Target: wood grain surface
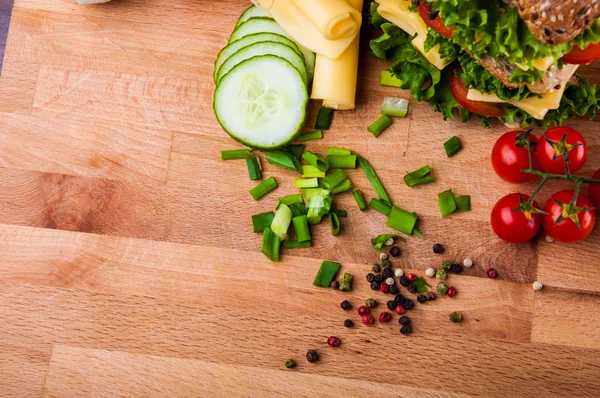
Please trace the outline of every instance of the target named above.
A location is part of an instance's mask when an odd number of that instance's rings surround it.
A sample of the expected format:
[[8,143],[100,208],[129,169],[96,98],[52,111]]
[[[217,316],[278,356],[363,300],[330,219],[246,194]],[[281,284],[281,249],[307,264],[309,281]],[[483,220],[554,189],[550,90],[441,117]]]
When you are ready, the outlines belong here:
[[[587,241],[569,246],[545,242],[543,236],[525,245],[508,245],[495,238],[487,220],[495,200],[518,189],[497,179],[488,160],[494,141],[505,129],[500,123],[486,131],[476,123],[444,122],[426,105],[412,101],[410,114],[376,139],[364,129],[377,116],[383,95],[408,96],[405,92],[378,86],[378,72],[387,65],[370,57],[363,37],[356,111],[337,113],[323,140],[309,143],[309,149],[322,153],[328,145],[350,148],[370,160],[396,203],[421,215],[424,240],[409,239],[395,265],[419,273],[443,259],[431,252],[431,244],[441,241],[448,249],[442,258],[457,261],[471,256],[476,266],[449,280],[459,290],[457,296],[417,306],[411,313],[415,330],[411,336],[400,336],[397,322],[345,329],[342,320],[357,317],[338,308],[344,298],[357,305],[373,295],[385,304],[385,296],[371,292],[364,276],[379,255],[370,248],[369,238],[388,231],[383,217],[374,211],[360,212],[349,193],[336,198],[336,207],[348,210],[341,236],[334,239],[325,223],[314,229],[315,248],[284,251],[282,263],[272,264],[259,253],[260,236],[252,233],[250,215],[273,209],[279,196],[295,193],[292,183],[295,174],[264,163],[264,176],[273,176],[281,183],[277,191],[255,203],[246,192],[256,184],[247,178],[244,162],[221,162],[219,151],[240,147],[221,130],[212,113],[212,66],[247,1],[169,0],[116,0],[100,6],[78,6],[71,0],[15,0],[0,88],[0,396],[89,396],[412,396],[597,397],[600,390],[600,233],[597,229]],[[312,280],[323,259],[340,261],[344,270],[356,276],[352,294],[311,287]],[[449,189],[472,196],[474,211],[441,219],[436,193]],[[600,135],[596,121],[575,120],[569,124],[585,134],[592,155],[582,173],[590,174],[600,166]],[[433,166],[438,182],[411,190],[403,184],[403,173],[426,164]],[[448,160],[440,143],[455,134],[461,138],[465,150]],[[348,172],[352,182],[370,197],[374,194],[359,169]],[[321,362],[312,365],[303,358],[309,347],[321,351]],[[448,313],[461,310],[465,319],[460,325],[448,322]],[[334,350],[325,344],[329,335],[341,336],[343,344]],[[541,191],[540,202],[566,184],[556,183]],[[599,67],[585,67],[584,74],[598,82]],[[498,269],[497,281],[484,277],[487,266]],[[291,356],[299,366],[289,371],[282,365]],[[307,130],[313,125],[317,106],[312,103]],[[538,279],[546,286],[535,294],[530,285]],[[517,187],[523,192],[532,191],[533,184]]]

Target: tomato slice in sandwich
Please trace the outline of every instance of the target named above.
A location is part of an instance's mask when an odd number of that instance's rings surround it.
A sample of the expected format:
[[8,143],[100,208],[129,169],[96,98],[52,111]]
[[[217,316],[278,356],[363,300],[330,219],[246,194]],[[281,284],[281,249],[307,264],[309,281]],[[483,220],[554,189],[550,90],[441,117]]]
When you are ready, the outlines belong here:
[[462,72],[462,68],[457,68],[450,76],[450,85],[452,94],[458,103],[464,108],[469,111],[482,116],[497,117],[505,116],[506,112],[502,104],[469,100],[467,97],[468,91],[465,82],[456,74]]
[[422,0],[420,5],[418,7],[419,12],[421,16],[427,25],[433,30],[448,38],[452,38],[453,33],[455,29],[454,27],[450,29],[446,27],[439,14],[432,14],[431,10],[426,5],[424,0]]
[[599,59],[600,59],[600,43],[592,44],[587,47],[583,50],[576,46],[573,47],[571,51],[562,58],[565,63],[574,64],[588,64]]

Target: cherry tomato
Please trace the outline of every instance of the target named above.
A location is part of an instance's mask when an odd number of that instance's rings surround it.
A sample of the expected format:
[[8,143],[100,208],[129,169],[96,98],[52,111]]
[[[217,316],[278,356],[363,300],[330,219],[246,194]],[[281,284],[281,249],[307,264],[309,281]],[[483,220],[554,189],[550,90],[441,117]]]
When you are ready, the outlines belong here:
[[[596,217],[595,211],[589,209],[593,208],[593,204],[589,198],[580,194],[577,200],[574,213],[570,215],[566,212],[574,194],[574,190],[565,190],[556,193],[546,202],[544,210],[547,214],[543,216],[543,226],[547,233],[553,238],[558,241],[569,243],[580,241],[586,238],[594,228]],[[566,219],[556,223],[561,215]],[[579,220],[580,228],[575,224],[575,220]]]
[[461,72],[460,67],[458,70],[450,75],[450,84],[452,93],[457,102],[464,108],[469,111],[483,116],[498,117],[505,116],[506,112],[501,104],[478,101],[472,101],[467,98],[468,90],[466,87],[465,83],[461,78],[456,75],[456,72]]
[[[600,213],[600,184],[590,184],[589,189],[588,195],[591,200],[596,208],[596,212]],[[600,168],[593,176],[593,178],[598,179],[600,179]]]
[[[542,221],[541,215],[536,213],[529,213],[530,221],[527,217],[526,213],[513,210],[520,207],[522,204],[519,199],[519,194],[522,201],[526,203],[529,199],[528,195],[514,193],[505,196],[498,201],[494,207],[491,214],[491,224],[492,228],[498,237],[507,242],[514,243],[520,243],[527,242],[535,236],[541,227]],[[538,208],[538,204],[534,200],[533,207]]]
[[[587,145],[582,135],[574,129],[567,127],[556,127],[547,131],[539,141],[538,148],[538,158],[541,168],[548,173],[559,174],[565,174],[566,172],[564,159],[559,148],[562,138],[566,135],[566,143],[565,147],[569,155],[569,169],[571,173],[575,173],[581,169],[587,159]],[[552,144],[547,141],[549,140],[558,144]]]
[[571,51],[562,58],[565,63],[574,64],[588,64],[599,59],[600,59],[600,43],[590,45],[583,50],[577,46],[574,46]]
[[[535,175],[523,173],[520,170],[529,168],[529,154],[527,148],[527,140],[525,131],[511,131],[501,136],[494,145],[492,152],[492,165],[497,175],[505,181],[516,184],[528,182],[534,179]],[[530,134],[529,137],[533,153],[533,161],[534,169],[539,169],[539,164],[536,153],[538,140],[534,135]]]
[[432,16],[431,11],[427,5],[425,5],[425,1],[422,0],[420,5],[418,7],[419,12],[422,18],[429,27],[435,31],[448,38],[452,38],[453,33],[455,29],[454,27],[449,29],[445,25],[440,15],[436,15],[434,19],[430,19],[430,16]]

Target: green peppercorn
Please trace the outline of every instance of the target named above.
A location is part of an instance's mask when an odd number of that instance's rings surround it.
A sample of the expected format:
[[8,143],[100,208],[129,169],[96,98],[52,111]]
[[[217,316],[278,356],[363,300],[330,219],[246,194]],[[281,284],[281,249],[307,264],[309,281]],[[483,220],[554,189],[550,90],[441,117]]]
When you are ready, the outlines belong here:
[[285,363],[285,367],[289,369],[292,368],[294,368],[296,366],[296,362],[292,359],[288,359]]
[[435,293],[431,292],[427,292],[426,295],[427,300],[435,300],[436,298],[436,297]]
[[436,287],[438,294],[446,295],[449,289],[448,285],[443,282],[439,282],[437,286]]
[[369,308],[375,308],[378,304],[378,302],[374,299],[372,298],[370,298],[366,300],[365,305]]
[[341,291],[347,292],[352,290],[352,286],[351,283],[352,279],[352,275],[348,273],[344,273],[341,275],[339,289]]
[[381,266],[384,268],[391,267],[391,265],[392,265],[390,260],[388,259],[383,259],[381,262]]
[[318,361],[319,359],[319,355],[317,351],[318,350],[313,350],[311,349],[307,351],[306,357],[308,361],[309,362],[313,363]]
[[440,280],[445,280],[447,277],[447,273],[444,269],[440,269],[436,271],[436,278]]
[[451,269],[452,263],[449,261],[442,261],[442,268],[447,271]]
[[381,266],[378,264],[374,264],[371,269],[371,271],[377,273],[381,272]]
[[455,322],[453,323],[458,323],[462,321],[462,314],[461,316],[460,312],[452,312],[449,316],[450,321]]

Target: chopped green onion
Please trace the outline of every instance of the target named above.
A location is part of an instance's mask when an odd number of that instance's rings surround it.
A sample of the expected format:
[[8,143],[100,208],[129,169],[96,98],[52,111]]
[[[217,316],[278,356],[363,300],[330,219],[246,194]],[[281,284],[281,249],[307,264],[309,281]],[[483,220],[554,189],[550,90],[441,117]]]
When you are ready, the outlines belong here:
[[289,240],[287,240],[283,242],[284,248],[289,249],[304,248],[308,248],[312,247],[312,243],[310,241],[302,242],[295,241]]
[[278,262],[280,257],[279,252],[280,252],[281,240],[273,233],[271,229],[267,227],[263,232],[263,236],[261,248],[261,251],[266,257],[275,262]]
[[267,194],[275,189],[278,185],[276,181],[272,176],[259,184],[249,191],[254,200],[258,200]]
[[362,193],[360,190],[355,190],[353,193],[353,195],[355,199],[360,210],[362,211],[366,210],[367,206],[366,202]]
[[319,223],[324,215],[329,213],[331,206],[332,198],[328,190],[319,188],[315,189],[303,189],[301,191],[307,203],[308,210],[307,215],[309,223],[314,225]]
[[298,137],[298,141],[301,142],[306,142],[323,138],[323,134],[322,131],[318,130],[310,133],[300,134]]
[[301,144],[293,144],[295,145],[290,145],[288,148],[292,155],[297,158],[300,158],[305,148],[305,145]]
[[295,203],[291,205],[289,205],[290,209],[292,212],[293,217],[295,217],[303,215],[307,215],[307,209],[303,202],[299,203]]
[[389,239],[399,239],[405,242],[406,240],[402,237],[400,235],[392,234],[383,234],[371,239],[371,243],[373,248],[377,250],[380,250]]
[[342,148],[328,147],[326,151],[326,155],[329,157],[330,156],[345,156],[353,154],[350,150]]
[[328,261],[323,261],[323,262],[312,284],[317,287],[329,287],[331,283],[335,278],[340,268],[340,264],[336,262]]
[[294,171],[299,171],[298,167],[300,163],[291,152],[280,150],[276,151],[271,151],[265,153],[267,161],[271,164],[276,166]]
[[390,214],[392,207],[391,205],[383,201],[373,198],[369,203],[369,207],[387,216]]
[[246,158],[246,162],[250,180],[258,180],[262,179],[262,176],[260,160],[255,156],[250,156]]
[[312,200],[313,197],[318,196],[322,196],[322,193],[323,189],[321,188],[312,188],[310,189],[301,189],[301,195],[304,199],[305,202],[308,203]]
[[396,77],[388,70],[382,70],[380,73],[380,85],[383,86],[387,86],[399,88],[402,86],[402,81]]
[[360,166],[362,170],[373,187],[376,193],[380,199],[388,203],[388,204],[392,204],[392,202],[384,188],[380,180],[376,174],[374,170],[370,164],[364,157],[358,156],[358,161]]
[[339,209],[338,209],[331,210],[331,213],[335,213],[338,217],[345,217],[347,216],[347,212],[345,210]]
[[453,213],[457,210],[457,205],[453,194],[451,190],[448,190],[438,194],[438,200],[441,212],[443,217],[447,217],[449,215]]
[[300,242],[311,241],[311,235],[308,223],[307,217],[306,215],[302,215],[293,218],[292,221],[296,235],[296,240]]
[[244,159],[249,155],[250,151],[250,149],[245,148],[247,149],[229,150],[221,151],[221,156],[222,160],[229,160]]
[[295,179],[294,181],[294,185],[295,187],[300,189],[305,188],[317,188],[318,186],[318,179],[316,178],[309,178],[307,179]]
[[393,205],[386,224],[389,227],[404,233],[408,235],[411,235],[416,224],[418,217],[413,213],[408,212],[404,210],[394,206]]
[[332,169],[352,169],[356,168],[356,155],[328,155],[329,167]]
[[354,187],[353,186],[350,180],[346,179],[340,184],[335,187],[331,190],[331,194],[337,194],[345,192],[350,190]]
[[297,203],[303,203],[303,198],[301,194],[294,194],[296,195],[292,195],[281,197],[278,199],[280,204],[286,204],[284,205],[290,206]]
[[331,232],[333,236],[337,237],[340,233],[340,224],[338,216],[334,213],[330,213],[329,216],[329,223],[331,228]]
[[392,125],[392,121],[388,116],[384,115],[382,115],[382,116],[370,125],[367,129],[373,136],[377,137],[384,131],[389,127]]
[[471,211],[471,197],[468,195],[456,195],[458,196],[454,196],[454,198],[457,208],[458,211]]
[[265,213],[257,214],[252,216],[252,221],[255,234],[256,233],[263,232],[265,228],[270,227],[274,217],[274,212],[267,212]]
[[412,234],[422,239],[424,239],[424,236],[419,229],[415,227],[413,230]]
[[446,153],[448,157],[452,157],[462,149],[462,145],[459,139],[455,136],[454,136],[444,143],[444,148]]
[[432,176],[430,174],[432,170],[430,166],[426,165],[420,169],[406,174],[404,177],[404,180],[408,187],[413,187],[422,184],[430,183],[435,181],[435,178]]
[[344,171],[340,169],[336,169],[321,180],[321,183],[323,187],[333,192],[334,188],[344,183],[349,178]]
[[305,178],[311,178],[315,177],[317,178],[321,178],[325,177],[325,171],[322,171],[311,165],[303,165],[302,168],[302,177]]
[[276,234],[281,240],[286,240],[288,236],[287,232],[291,223],[292,219],[292,212],[288,206],[281,204],[276,211],[275,215],[270,228],[271,228],[272,232]]
[[305,151],[302,155],[302,159],[311,165],[315,167],[320,171],[324,172],[329,169],[329,163],[327,159],[318,154],[309,151]]
[[333,113],[334,113],[333,109],[322,107],[321,107],[318,113],[315,125],[315,129],[320,130],[326,130],[330,128],[331,122],[333,117]]
[[382,115],[398,117],[402,118],[406,116],[408,111],[409,101],[405,99],[401,98],[389,97],[385,97],[383,103],[381,111]]

